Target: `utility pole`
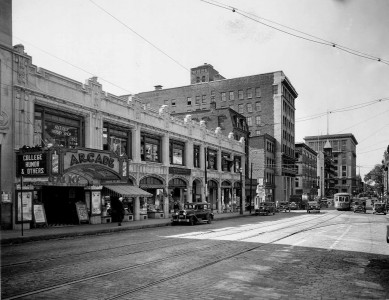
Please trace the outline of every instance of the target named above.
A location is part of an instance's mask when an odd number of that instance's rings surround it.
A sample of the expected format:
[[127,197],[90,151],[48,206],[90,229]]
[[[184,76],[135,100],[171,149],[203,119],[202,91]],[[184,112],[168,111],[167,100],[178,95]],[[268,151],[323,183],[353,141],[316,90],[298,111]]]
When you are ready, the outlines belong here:
[[249,211],[251,216],[251,210],[252,204],[251,206],[252,198],[252,179],[253,167],[253,163],[251,163],[250,178],[250,196]]

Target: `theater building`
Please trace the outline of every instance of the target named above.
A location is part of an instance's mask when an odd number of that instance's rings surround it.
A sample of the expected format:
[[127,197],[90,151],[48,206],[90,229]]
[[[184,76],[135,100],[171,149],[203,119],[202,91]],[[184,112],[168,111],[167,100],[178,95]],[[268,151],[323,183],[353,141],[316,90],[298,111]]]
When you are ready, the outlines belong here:
[[12,147],[2,148],[2,153],[12,164],[2,174],[7,171],[7,178],[12,178],[11,196],[7,199],[10,209],[3,213],[9,216],[9,227],[20,228],[23,219],[24,228],[31,228],[36,220],[35,213],[44,211],[46,224],[76,224],[86,221],[93,224],[113,221],[109,216],[110,202],[113,197],[124,196],[128,220],[140,221],[149,218],[169,218],[175,201],[182,205],[186,202],[208,201],[215,211],[221,211],[222,188],[229,187],[232,201],[236,200],[241,188],[240,171],[245,165],[245,139],[239,141],[221,134],[219,129],[209,130],[204,122],[193,121],[189,114],[184,120],[172,117],[163,105],[159,110],[152,110],[138,101],[106,93],[95,76],[83,84],[50,71],[36,67],[22,45],[17,45],[11,50],[14,84],[8,88],[12,98],[13,121],[9,134],[13,136]]

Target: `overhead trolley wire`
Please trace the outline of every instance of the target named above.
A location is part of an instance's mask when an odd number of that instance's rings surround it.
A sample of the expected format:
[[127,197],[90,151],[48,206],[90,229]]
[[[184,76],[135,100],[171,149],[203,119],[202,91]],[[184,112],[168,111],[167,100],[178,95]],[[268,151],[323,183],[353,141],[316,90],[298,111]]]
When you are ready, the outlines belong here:
[[[311,42],[335,48],[350,54],[371,60],[380,62],[389,65],[389,60],[386,60],[373,55],[368,54],[361,51],[352,49],[342,45],[326,40],[304,32],[264,18],[257,16],[253,14],[236,8],[214,0],[200,0],[200,1],[232,12],[240,15],[253,21],[273,29],[297,38],[305,40]],[[268,24],[262,21],[261,20],[278,25],[279,26],[298,33],[303,34],[301,35],[295,34],[293,33]],[[301,36],[303,35],[308,37]]]

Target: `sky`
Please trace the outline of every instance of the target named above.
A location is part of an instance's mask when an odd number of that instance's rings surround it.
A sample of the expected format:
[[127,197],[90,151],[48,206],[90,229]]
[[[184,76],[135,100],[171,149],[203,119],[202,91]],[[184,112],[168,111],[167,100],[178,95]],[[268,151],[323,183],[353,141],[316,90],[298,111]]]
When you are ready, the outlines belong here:
[[115,95],[133,94],[153,90],[156,84],[168,88],[190,85],[190,69],[206,63],[211,64],[226,79],[278,71],[283,71],[298,92],[296,102],[296,142],[303,142],[305,136],[327,134],[352,133],[358,142],[357,149],[357,173],[364,177],[376,164],[380,164],[389,141],[389,0],[252,0],[185,0],[13,0],[13,44],[23,44],[27,53],[32,56],[33,64],[81,82],[93,76],[97,76],[105,91]]

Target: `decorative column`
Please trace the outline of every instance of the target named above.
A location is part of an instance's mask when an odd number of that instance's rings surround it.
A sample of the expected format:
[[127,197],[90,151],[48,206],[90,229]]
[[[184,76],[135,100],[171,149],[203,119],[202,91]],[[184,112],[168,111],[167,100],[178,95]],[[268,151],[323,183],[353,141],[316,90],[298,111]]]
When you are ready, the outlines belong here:
[[206,189],[207,183],[205,179],[206,162],[205,159],[206,147],[203,145],[201,145],[200,148],[200,167],[204,172],[204,183],[201,188],[202,200],[202,202],[205,202],[206,200]]
[[217,152],[217,169],[220,173],[222,170],[222,161],[221,148],[219,148]]
[[222,201],[221,186],[222,182],[219,182],[218,189],[218,205],[217,203],[218,207],[218,213],[222,213]]
[[193,169],[193,140],[188,140],[185,144],[185,164],[187,168],[192,169]]
[[141,161],[140,149],[141,143],[141,128],[139,125],[135,125],[137,126],[131,130],[132,136],[132,159],[134,163],[140,163]]
[[165,133],[162,138],[162,162],[164,166],[168,166],[170,165],[169,148],[169,133]]

